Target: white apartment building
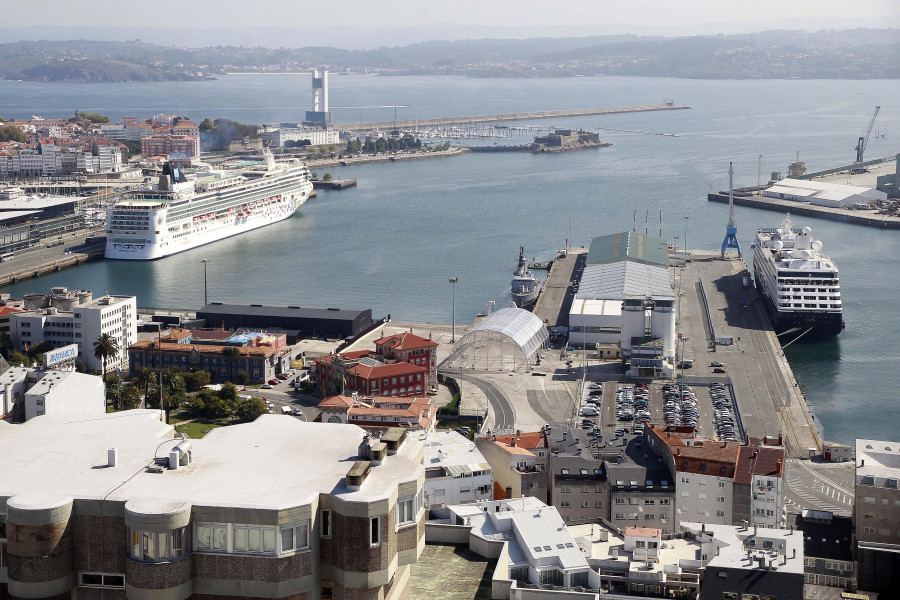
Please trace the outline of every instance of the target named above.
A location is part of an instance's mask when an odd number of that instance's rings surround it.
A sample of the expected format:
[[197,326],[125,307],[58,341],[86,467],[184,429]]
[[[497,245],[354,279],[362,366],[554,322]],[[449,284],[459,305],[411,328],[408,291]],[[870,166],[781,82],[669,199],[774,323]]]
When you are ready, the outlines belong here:
[[732,477],[686,471],[680,471],[676,479],[676,509],[675,514],[676,528],[682,521],[697,521],[709,524],[731,525],[733,518],[732,512],[733,494]]
[[271,147],[281,147],[287,141],[309,140],[312,145],[327,145],[340,143],[340,132],[332,127],[317,127],[294,124],[283,124],[279,126],[265,125],[260,133],[260,137]]
[[708,524],[739,525],[745,522],[752,526],[776,528],[781,526],[783,499],[783,479],[785,460],[785,450],[779,438],[752,439],[746,444],[697,438],[691,427],[650,425],[644,435],[649,447],[667,465],[676,485],[676,527],[686,521],[696,521]]
[[60,287],[52,288],[50,294],[28,294],[25,299],[25,310],[10,317],[10,332],[14,346],[23,351],[47,340],[55,347],[71,344],[78,345],[78,358],[85,361],[91,370],[102,370],[102,362],[95,357],[93,344],[102,334],[109,334],[117,341],[119,350],[117,355],[107,360],[106,368],[126,367],[128,363],[128,346],[137,341],[137,316],[136,297],[111,295],[92,300],[90,292],[72,291]]
[[425,483],[424,487],[426,503],[429,507],[467,503],[493,499],[493,470],[473,442],[454,431],[437,431],[435,432],[419,432],[415,435],[424,445]]
[[101,377],[68,371],[12,367],[0,376],[0,415],[10,419],[15,423],[20,423],[45,414],[102,414],[106,413],[105,390]]

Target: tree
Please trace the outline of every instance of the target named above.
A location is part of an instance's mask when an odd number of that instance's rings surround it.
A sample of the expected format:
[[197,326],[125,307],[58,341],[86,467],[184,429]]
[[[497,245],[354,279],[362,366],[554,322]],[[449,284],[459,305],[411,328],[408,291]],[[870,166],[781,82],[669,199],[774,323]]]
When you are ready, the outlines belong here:
[[148,367],[143,367],[134,378],[133,382],[138,389],[143,391],[143,398],[147,401],[151,387],[156,385],[157,381],[157,373],[152,369]]
[[237,417],[240,421],[247,422],[254,420],[263,414],[266,414],[268,411],[264,401],[258,398],[248,398],[240,401],[237,406],[235,413]]
[[229,368],[229,381],[234,381],[234,363],[237,357],[241,355],[240,351],[237,347],[229,346],[224,348],[222,352],[223,357],[228,360]]
[[96,113],[78,113],[75,115],[94,123],[108,123],[110,117]]
[[26,366],[31,364],[27,355],[14,349],[8,356],[6,361],[12,366]]
[[198,391],[204,386],[209,384],[211,380],[211,374],[207,371],[196,371],[196,372],[184,374],[184,381],[188,391]]
[[214,122],[210,119],[206,118],[199,124],[198,128],[200,132],[205,133],[209,133],[215,130],[216,126]]
[[122,410],[130,410],[138,408],[141,402],[141,398],[140,389],[132,383],[127,383],[118,390],[120,405]]
[[116,356],[119,350],[118,340],[105,332],[93,343],[94,355],[101,363],[102,368],[101,375],[105,380],[106,370],[106,365],[108,360]]
[[12,125],[6,125],[4,126],[0,126],[0,142],[10,141],[23,143],[27,141],[27,137],[21,129]]
[[323,181],[331,181],[333,180],[333,176],[330,172],[326,172],[323,177]]

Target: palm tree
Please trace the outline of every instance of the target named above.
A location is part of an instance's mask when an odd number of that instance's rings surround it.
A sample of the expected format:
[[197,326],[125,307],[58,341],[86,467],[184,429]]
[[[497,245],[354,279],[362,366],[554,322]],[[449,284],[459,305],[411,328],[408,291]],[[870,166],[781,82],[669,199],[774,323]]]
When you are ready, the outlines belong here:
[[[143,390],[143,401],[145,404],[149,393],[150,387],[156,384],[157,380],[157,375],[155,371],[148,367],[143,367],[134,378],[134,382],[138,388]],[[145,405],[141,407],[146,407]]]
[[233,368],[234,362],[237,357],[241,355],[240,351],[237,347],[229,346],[224,348],[222,352],[222,356],[228,359],[229,365],[229,381],[233,381]]
[[118,340],[105,332],[93,344],[94,356],[101,361],[102,369],[101,373],[104,380],[106,375],[106,367],[108,359],[115,357],[118,354],[119,348]]

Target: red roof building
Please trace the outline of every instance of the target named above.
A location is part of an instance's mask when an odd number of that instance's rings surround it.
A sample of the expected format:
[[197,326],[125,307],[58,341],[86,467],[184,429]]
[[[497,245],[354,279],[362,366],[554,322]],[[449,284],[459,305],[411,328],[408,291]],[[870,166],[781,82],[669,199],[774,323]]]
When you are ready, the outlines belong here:
[[314,369],[321,389],[327,394],[346,394],[354,392],[367,396],[409,397],[422,395],[436,385],[436,355],[437,343],[410,333],[404,333],[381,338],[375,341],[375,351],[363,350],[325,356],[316,360]]
[[355,424],[367,430],[382,430],[392,427],[403,427],[414,430],[434,431],[438,407],[432,406],[426,397],[402,398],[386,397],[344,396],[338,395],[325,398],[319,405],[322,422]]
[[385,361],[394,360],[424,367],[426,375],[425,385],[429,389],[436,386],[437,376],[436,363],[438,343],[430,339],[426,339],[412,333],[400,333],[375,340],[376,353],[384,357]]

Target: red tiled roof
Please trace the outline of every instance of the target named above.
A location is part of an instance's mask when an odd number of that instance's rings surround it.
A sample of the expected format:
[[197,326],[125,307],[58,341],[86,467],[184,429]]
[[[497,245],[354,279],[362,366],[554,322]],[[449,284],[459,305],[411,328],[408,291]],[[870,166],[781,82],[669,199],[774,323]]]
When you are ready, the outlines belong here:
[[11,307],[7,307],[3,306],[5,307],[0,308],[0,316],[4,316],[17,312],[21,312],[24,310],[22,309]]
[[494,489],[494,494],[493,498],[496,500],[506,499],[506,492],[504,488],[495,480],[493,485]]
[[267,357],[277,353],[278,351],[269,346],[247,347],[242,347],[226,345],[201,345],[174,343],[164,341],[160,343],[149,340],[143,340],[129,346],[129,351],[145,351],[151,353],[156,352],[160,350],[165,353],[186,353],[196,349],[201,355],[220,354],[227,348],[236,348],[242,356],[260,356]]
[[353,398],[348,396],[335,395],[326,398],[319,403],[317,407],[342,407],[347,408],[353,404]]
[[361,350],[359,351],[355,351],[339,353],[340,354],[326,355],[318,358],[313,362],[325,364],[329,364],[333,361],[335,357],[339,357],[342,359],[347,359],[352,360],[366,357],[373,353],[369,350]]
[[493,442],[510,454],[519,455],[529,456],[534,457],[534,454],[529,450],[525,448],[517,446],[511,446],[505,443],[498,440],[498,441]]
[[656,528],[631,526],[624,529],[624,536],[649,537],[661,537],[662,533],[661,529]]
[[736,442],[720,442],[694,438],[692,428],[650,424],[648,431],[667,447],[674,457],[674,465],[677,472],[704,474],[730,478],[734,477],[740,443]]
[[750,445],[741,447],[734,477],[735,482],[748,484],[752,482],[752,475],[771,475],[777,477],[781,477],[784,471],[785,457],[785,449],[781,447],[759,447]]
[[495,436],[495,441],[500,442],[508,446],[512,446],[512,441],[513,437],[517,437],[516,446],[522,448],[531,449],[547,447],[546,438],[543,432],[539,431],[537,432],[525,432],[521,433],[517,436],[514,434]]
[[348,372],[366,379],[423,373],[427,370],[423,367],[403,362],[396,363],[383,365],[371,366],[360,364],[355,365],[348,370]]
[[438,343],[411,333],[401,333],[375,340],[374,345],[386,345],[394,350],[407,350],[438,346]]

